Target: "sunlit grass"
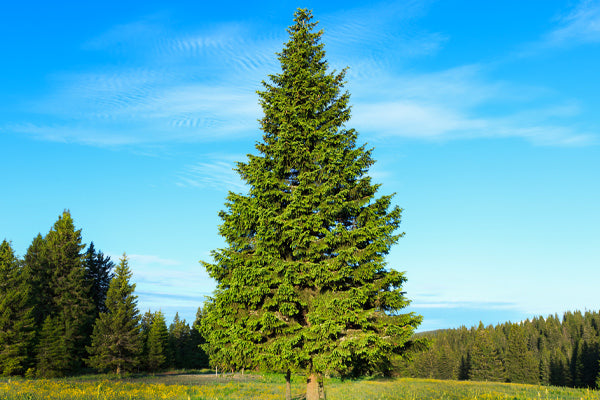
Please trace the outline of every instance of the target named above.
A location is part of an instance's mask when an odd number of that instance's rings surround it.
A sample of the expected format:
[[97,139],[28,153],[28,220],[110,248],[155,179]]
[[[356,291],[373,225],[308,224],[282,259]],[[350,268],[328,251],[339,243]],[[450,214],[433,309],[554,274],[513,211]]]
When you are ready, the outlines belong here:
[[[283,378],[272,376],[260,376],[254,375],[216,378],[210,375],[189,375],[174,374],[150,376],[130,376],[120,380],[113,376],[104,375],[62,379],[0,379],[0,400],[78,400],[89,399],[112,400],[156,400],[160,399],[203,400],[282,399],[284,395],[284,385]],[[600,391],[530,385],[453,381],[444,381],[404,378],[406,379],[342,381],[334,379],[326,381],[327,399],[332,400],[360,400],[364,399],[383,400],[450,400],[454,399],[485,400],[531,400],[535,399],[556,400],[600,400]],[[294,398],[301,399],[304,389],[301,377],[295,377],[292,387]]]

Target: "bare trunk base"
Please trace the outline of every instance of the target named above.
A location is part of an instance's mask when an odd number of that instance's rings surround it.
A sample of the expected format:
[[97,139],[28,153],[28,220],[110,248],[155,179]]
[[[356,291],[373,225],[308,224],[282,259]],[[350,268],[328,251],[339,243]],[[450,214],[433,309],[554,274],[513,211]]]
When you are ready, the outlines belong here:
[[285,375],[286,384],[285,395],[285,399],[288,400],[292,400],[291,389],[291,372],[288,370]]
[[306,399],[307,400],[319,400],[319,389],[318,378],[316,373],[312,373],[308,376],[307,380]]
[[324,379],[322,374],[318,374],[318,387],[319,399],[321,399],[326,400],[326,396],[324,387],[324,383],[323,379]]

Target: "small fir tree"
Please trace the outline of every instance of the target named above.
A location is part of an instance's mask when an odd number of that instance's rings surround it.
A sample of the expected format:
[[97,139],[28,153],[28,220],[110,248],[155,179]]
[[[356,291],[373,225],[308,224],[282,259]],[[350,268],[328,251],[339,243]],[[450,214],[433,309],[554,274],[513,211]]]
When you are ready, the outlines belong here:
[[123,255],[108,289],[106,300],[106,312],[101,312],[94,326],[91,345],[88,349],[90,356],[88,360],[88,365],[101,370],[111,370],[118,374],[124,371],[130,371],[140,364],[140,357],[142,349],[139,312],[137,308],[137,298],[134,294],[135,284],[129,283],[132,275],[128,265],[127,256]]
[[147,347],[148,351],[147,358],[147,367],[152,372],[158,371],[165,367],[169,361],[168,356],[168,331],[163,313],[160,311],[155,312],[152,320],[152,324],[147,336]]
[[405,279],[403,274],[387,267],[384,259],[390,248],[403,235],[394,233],[400,224],[401,209],[391,206],[391,196],[375,197],[380,185],[373,184],[367,173],[374,161],[365,146],[356,146],[357,132],[344,126],[350,119],[349,94],[342,91],[346,71],[329,73],[320,32],[308,10],[297,10],[293,24],[288,30],[290,37],[279,56],[281,73],[269,76],[270,80],[258,94],[264,114],[261,124],[264,140],[257,144],[258,155],[250,155],[246,163],[238,163],[237,170],[249,187],[248,195],[229,193],[220,231],[228,246],[213,253],[214,264],[204,263],[211,277],[217,281],[217,290],[207,306],[203,324],[212,362],[224,364],[232,368],[247,368],[257,365],[289,375],[288,371],[305,371],[307,378],[307,399],[312,400],[323,394],[319,384],[321,374],[330,373],[353,376],[376,372],[389,374],[394,353],[403,353],[410,344],[413,331],[422,319],[413,313],[402,314],[401,310],[409,304],[401,289]]

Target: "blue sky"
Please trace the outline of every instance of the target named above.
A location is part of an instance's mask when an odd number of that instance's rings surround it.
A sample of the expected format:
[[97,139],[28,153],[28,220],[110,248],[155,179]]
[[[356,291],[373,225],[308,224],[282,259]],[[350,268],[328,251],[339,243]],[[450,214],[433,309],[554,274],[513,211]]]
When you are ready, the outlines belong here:
[[3,177],[0,207],[0,235],[10,240],[18,254],[22,256],[38,231],[45,235],[63,209],[69,209],[84,238],[116,260],[124,251],[129,255],[142,311],[161,308],[171,320],[176,310],[189,321],[215,285],[197,261],[210,260],[209,251],[224,245],[216,230],[227,192],[246,190],[232,169],[235,161],[244,159],[261,137],[257,121],[262,116],[256,92],[268,74],[279,72],[275,52],[281,50],[296,7],[310,7],[320,23],[331,69],[349,68],[346,85],[354,108],[349,126],[360,131],[359,141],[375,148],[371,176],[383,185],[380,194],[397,193],[393,201],[404,209],[402,229],[406,234],[388,256],[389,266],[407,273],[406,294],[413,302],[410,309],[425,316],[421,330],[495,323],[578,309],[600,309],[597,284],[600,280],[600,179],[600,102],[597,72],[600,61],[600,1],[464,1],[314,2],[265,1],[260,4],[174,1],[112,2],[9,2],[0,14],[0,161]]

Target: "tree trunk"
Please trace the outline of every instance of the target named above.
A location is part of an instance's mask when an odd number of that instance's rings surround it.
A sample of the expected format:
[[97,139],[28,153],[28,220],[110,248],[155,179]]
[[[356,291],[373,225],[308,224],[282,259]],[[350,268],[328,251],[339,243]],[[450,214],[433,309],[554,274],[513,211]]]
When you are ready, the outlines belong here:
[[321,399],[326,400],[326,396],[324,386],[324,378],[322,374],[320,372],[318,375],[318,385],[319,399]]
[[306,400],[319,400],[319,387],[317,374],[315,372],[311,372],[307,379]]
[[292,400],[291,389],[291,374],[290,370],[288,370],[285,375],[286,384],[285,395],[285,399],[288,400]]

